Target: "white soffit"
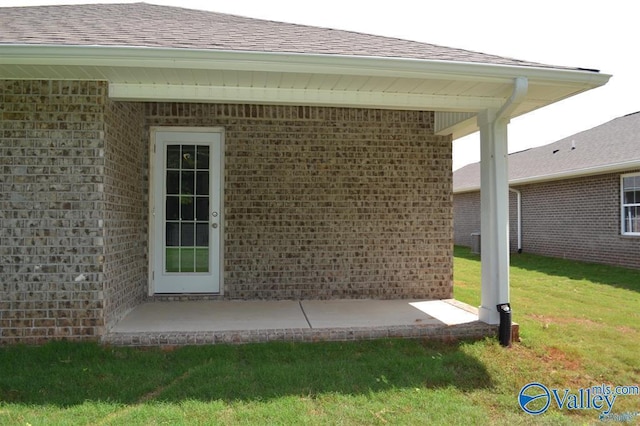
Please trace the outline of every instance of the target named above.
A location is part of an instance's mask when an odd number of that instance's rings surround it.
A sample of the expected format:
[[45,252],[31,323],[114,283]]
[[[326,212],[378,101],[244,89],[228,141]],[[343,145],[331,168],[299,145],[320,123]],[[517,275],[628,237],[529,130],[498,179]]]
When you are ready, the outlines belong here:
[[392,58],[220,51],[181,49],[135,48],[131,47],[0,45],[0,79],[22,79],[103,80],[109,82],[109,96],[116,100],[145,101],[229,102],[242,103],[292,104],[422,110],[436,110],[436,133],[461,137],[476,130],[475,114],[484,109],[500,107],[511,94],[515,77],[526,77],[530,83],[527,97],[513,113],[514,117],[604,84],[611,76],[590,71]]

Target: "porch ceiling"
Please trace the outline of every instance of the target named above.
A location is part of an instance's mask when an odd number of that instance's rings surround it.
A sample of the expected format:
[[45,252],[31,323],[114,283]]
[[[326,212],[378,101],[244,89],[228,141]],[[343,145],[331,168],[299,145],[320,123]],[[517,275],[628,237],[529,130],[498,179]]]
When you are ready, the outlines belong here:
[[510,115],[515,117],[585,91],[605,84],[611,76],[588,70],[551,68],[411,59],[305,54],[270,53],[151,48],[77,46],[2,45],[0,49],[0,79],[71,80],[103,80],[109,82],[109,96],[116,100],[139,101],[173,101],[284,104],[427,110],[436,110],[436,131],[441,134],[452,133],[455,139],[478,130],[474,114],[485,109],[498,109],[511,94],[515,77],[527,77],[529,88],[526,98]]

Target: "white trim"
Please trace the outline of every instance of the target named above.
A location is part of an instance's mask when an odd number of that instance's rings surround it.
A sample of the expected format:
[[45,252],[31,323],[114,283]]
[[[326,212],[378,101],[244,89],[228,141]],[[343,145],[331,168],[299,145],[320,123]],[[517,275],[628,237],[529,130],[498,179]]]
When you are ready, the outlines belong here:
[[147,230],[148,234],[148,295],[152,297],[155,293],[155,276],[154,265],[156,254],[156,247],[154,235],[155,223],[155,191],[153,191],[155,175],[156,177],[155,152],[156,128],[152,127],[150,129],[149,142],[149,176],[148,199],[148,226]]
[[115,100],[158,101],[248,103],[281,104],[310,104],[322,106],[335,106],[404,109],[413,109],[424,110],[425,106],[442,111],[478,111],[489,108],[499,107],[505,101],[501,98],[394,93],[375,92],[293,89],[254,87],[233,87],[189,85],[109,83],[109,97]]
[[640,172],[636,172],[632,173],[620,174],[620,215],[621,219],[620,226],[621,226],[620,230],[622,236],[630,236],[634,237],[636,236],[640,236],[640,232],[625,232],[625,221],[626,219],[624,215],[624,207],[626,204],[624,201],[624,178],[631,177],[640,177]]
[[553,85],[573,85],[587,89],[605,85],[611,76],[591,70],[509,65],[451,61],[346,55],[265,52],[171,48],[92,46],[28,45],[12,44],[0,46],[0,55],[3,59],[3,64],[66,65],[112,66],[142,68],[174,68],[293,72],[383,76],[418,78],[436,78],[509,83],[518,75]]
[[156,246],[163,246],[154,240],[155,234],[155,192],[154,187],[155,181],[158,177],[156,167],[156,133],[161,132],[202,133],[216,133],[220,135],[219,186],[220,201],[219,218],[219,263],[218,273],[219,290],[215,294],[220,295],[224,295],[224,249],[225,237],[224,198],[225,130],[221,127],[186,127],[150,126],[149,161],[149,251],[148,267],[149,275],[148,279],[149,289],[148,293],[150,297],[155,294],[154,277]]
[[[531,98],[519,103],[519,108],[508,112],[510,119],[607,83],[611,76],[590,70],[521,65],[349,55],[267,52],[123,46],[76,46],[11,44],[0,46],[2,60],[0,76],[9,78],[102,80],[110,82],[110,94],[118,100],[152,100],[210,102],[245,102],[395,109],[408,109],[476,113],[486,109],[497,109],[504,101],[504,91],[496,89],[496,85],[511,85],[515,78],[523,77],[542,94],[540,99],[532,93]],[[450,93],[416,93],[412,91],[388,92],[384,82],[367,90],[308,90],[304,85],[294,88],[273,86],[251,87],[253,84],[224,86],[214,79],[199,87],[193,73],[233,72],[259,72],[291,77],[328,76],[343,76],[366,80],[372,78],[442,82],[448,87],[456,87],[457,83],[489,84],[479,89],[479,96],[467,96],[464,88]],[[478,131],[474,120],[462,120],[462,123],[449,123],[447,128],[440,129],[439,135],[449,130],[455,139]],[[179,84],[166,84],[165,72],[178,78]],[[161,71],[157,76],[151,69]]]

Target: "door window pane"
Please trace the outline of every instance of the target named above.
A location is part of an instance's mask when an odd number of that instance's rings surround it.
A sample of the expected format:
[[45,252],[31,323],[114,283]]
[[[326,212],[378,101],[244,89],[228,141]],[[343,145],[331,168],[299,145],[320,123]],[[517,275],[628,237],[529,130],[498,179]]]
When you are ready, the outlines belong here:
[[166,165],[167,169],[179,169],[180,167],[181,149],[180,145],[167,145],[167,154]]
[[196,255],[195,262],[195,272],[209,272],[209,248],[196,248],[195,251]]
[[174,196],[166,196],[166,220],[179,220],[180,208],[179,202],[180,204],[180,197]]
[[209,171],[197,171],[196,188],[196,195],[209,195]]
[[195,272],[195,249],[191,248],[187,249],[180,249],[180,272]]
[[182,146],[182,169],[195,169],[195,146],[188,145],[190,146],[184,145],[186,146]]
[[167,247],[166,249],[165,260],[166,258],[165,272],[180,272],[180,248],[176,247]]
[[209,244],[209,227],[208,223],[196,223],[196,246],[201,247],[207,247]]
[[180,188],[180,171],[167,171],[166,176],[166,194],[179,194]]
[[181,220],[194,220],[194,204],[195,197],[189,196],[180,196],[181,212]]
[[175,246],[179,246],[180,242],[179,223],[170,222],[166,224],[166,246],[172,247]]
[[209,201],[208,197],[196,197],[196,221],[207,221],[209,220],[208,216],[209,212]]
[[197,146],[197,169],[203,170],[208,170],[209,168],[209,146],[205,146],[199,145],[201,146]]
[[181,247],[193,247],[195,243],[195,227],[193,223],[184,223],[184,221],[181,225]]
[[195,173],[191,171],[184,171],[181,173],[180,192],[183,195],[194,195],[194,187]]

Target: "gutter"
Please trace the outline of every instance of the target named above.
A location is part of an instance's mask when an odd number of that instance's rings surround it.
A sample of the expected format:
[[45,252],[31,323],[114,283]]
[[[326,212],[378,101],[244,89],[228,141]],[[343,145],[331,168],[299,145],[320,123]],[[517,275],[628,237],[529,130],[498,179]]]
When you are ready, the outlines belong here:
[[36,65],[76,65],[154,68],[226,69],[252,71],[271,71],[342,74],[405,77],[410,78],[453,78],[470,81],[503,82],[513,81],[514,75],[525,75],[531,80],[576,86],[585,90],[605,85],[611,76],[590,70],[544,67],[506,65],[452,61],[347,55],[215,50],[179,48],[101,46],[74,46],[20,44],[0,45],[0,55],[3,64]]
[[[517,77],[514,83],[514,89],[509,99],[497,113],[492,125],[496,127],[496,123],[506,115],[509,118],[514,109],[523,101],[528,91],[528,80],[523,77]],[[517,214],[518,252],[522,253],[521,236],[521,194],[519,190],[509,189],[517,194]]]
[[515,79],[514,83],[514,87],[512,93],[510,97],[496,114],[495,119],[492,121],[495,128],[496,122],[506,116],[510,119],[510,115],[524,99],[527,93],[528,89],[528,78],[520,76]]
[[[594,70],[536,65],[491,64],[475,62],[351,55],[283,52],[267,52],[133,46],[0,44],[0,78],[17,78],[28,69],[33,79],[100,80],[109,81],[109,97],[123,100],[159,100],[189,99],[194,102],[217,100],[241,99],[245,102],[273,103],[274,96],[269,91],[277,93],[276,103],[299,103],[315,105],[423,110],[428,108],[437,112],[457,112],[478,113],[482,111],[500,109],[500,116],[517,116],[606,84],[611,76]],[[417,83],[430,80],[459,82],[463,85],[483,84],[512,86],[516,80],[516,90],[504,106],[504,95],[498,91],[473,96],[458,92],[444,94],[428,91],[392,91],[382,83],[373,90],[350,89],[346,90],[308,90],[304,87],[281,88],[276,83],[254,88],[253,84],[216,86],[217,78],[212,78],[209,83],[197,84],[193,82],[192,70],[211,72],[277,73],[290,76],[299,73],[306,79],[319,75],[352,76],[365,80],[369,78],[392,78],[417,80],[405,82],[415,89]],[[509,106],[522,100],[516,99],[518,81],[527,81],[541,89],[550,88],[548,97],[522,103],[518,110]],[[460,136],[478,131],[475,123],[471,118],[457,124],[456,134]],[[161,73],[149,73],[150,68]],[[6,73],[1,72],[6,65]]]

